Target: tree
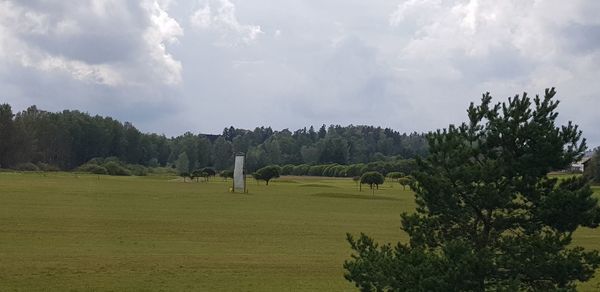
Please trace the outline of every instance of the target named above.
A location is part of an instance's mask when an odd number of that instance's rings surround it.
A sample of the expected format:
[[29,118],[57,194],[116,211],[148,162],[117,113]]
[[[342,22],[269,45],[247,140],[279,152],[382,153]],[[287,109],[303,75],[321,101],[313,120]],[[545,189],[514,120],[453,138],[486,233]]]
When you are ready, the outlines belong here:
[[201,170],[202,175],[205,179],[205,181],[208,181],[210,177],[212,177],[216,176],[216,172],[213,168],[207,167],[206,167],[202,169]]
[[403,186],[403,190],[407,189],[406,188],[406,186],[409,186],[412,181],[412,178],[407,176],[406,176],[398,179],[399,184]]
[[584,175],[585,175],[594,183],[600,183],[600,147],[595,150],[593,155],[590,159],[586,164],[584,171]]
[[358,187],[359,185],[359,191],[362,191],[361,184],[359,183],[361,178],[360,176],[354,176],[352,177],[353,181],[357,184]]
[[179,154],[178,158],[175,163],[175,164],[178,174],[188,173],[189,175],[189,160],[187,155],[186,152],[183,152]]
[[189,174],[191,173],[185,172],[181,172],[180,171],[179,176],[182,177],[184,182],[186,182],[186,180],[188,177],[192,180],[193,179],[193,175]]
[[192,180],[194,178],[195,178],[197,182],[200,177],[204,177],[203,174],[202,170],[198,169],[197,169],[195,170],[191,173]]
[[228,177],[229,178],[233,178],[234,174],[234,172],[230,170],[225,170],[221,171],[219,175],[226,181]]
[[402,214],[402,228],[410,237],[409,243],[399,243],[394,249],[389,245],[379,245],[363,233],[357,240],[348,234],[348,240],[355,253],[344,265],[346,278],[362,290],[465,291],[574,291],[576,281],[589,281],[600,264],[600,257],[597,251],[591,251],[572,245],[572,234],[580,226],[596,228],[600,221],[600,209],[585,177],[574,177],[560,181],[547,175],[553,169],[563,169],[581,157],[585,147],[585,140],[580,141],[581,133],[575,125],[556,126],[558,101],[553,100],[555,89],[546,89],[544,98],[537,96],[532,100],[525,94],[510,99],[505,103],[492,105],[489,93],[484,95],[480,105],[471,104],[467,111],[469,120],[458,127],[451,126],[443,131],[439,130],[428,135],[430,155],[425,159],[417,159],[418,170],[414,174],[415,180],[411,185],[416,194],[416,214]]
[[371,172],[366,172],[361,176],[360,183],[363,184],[368,184],[372,191],[373,196],[374,194],[375,188],[373,188],[374,184],[378,190],[378,186],[384,183],[384,178],[382,174],[378,172],[374,171],[369,171]]
[[398,180],[404,176],[404,174],[400,172],[389,172],[386,177],[390,179],[398,181]]
[[270,180],[274,178],[278,178],[280,175],[280,167],[275,165],[269,165],[271,166],[266,166],[260,169],[255,172],[255,178],[258,180],[263,180],[267,183],[265,184],[268,185]]
[[14,117],[11,106],[7,104],[1,104],[0,107],[0,168],[6,168],[10,163],[11,152],[13,144],[14,126],[13,117]]
[[227,140],[221,136],[214,141],[213,148],[213,159],[215,168],[220,170],[230,168],[233,163],[233,151],[231,142]]

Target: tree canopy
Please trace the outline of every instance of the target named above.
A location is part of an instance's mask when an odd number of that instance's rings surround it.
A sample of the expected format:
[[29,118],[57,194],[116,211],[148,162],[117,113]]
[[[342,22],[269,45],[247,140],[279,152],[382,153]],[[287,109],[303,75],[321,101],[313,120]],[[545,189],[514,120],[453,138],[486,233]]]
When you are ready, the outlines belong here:
[[267,183],[265,184],[268,185],[270,180],[274,178],[278,178],[280,175],[280,167],[275,165],[271,165],[262,168],[256,171],[254,177],[258,180],[263,180]]
[[597,251],[588,251],[572,244],[572,233],[580,227],[596,228],[600,221],[600,208],[585,177],[574,177],[560,181],[547,175],[550,171],[565,168],[580,157],[585,149],[585,140],[581,140],[581,132],[570,122],[563,126],[556,125],[558,101],[554,100],[555,89],[547,89],[543,97],[516,96],[503,103],[492,104],[490,94],[484,94],[480,105],[471,104],[467,111],[468,121],[459,126],[433,132],[427,136],[431,154],[426,158],[417,160],[418,167],[412,187],[416,194],[417,212],[401,214],[402,229],[410,236],[410,241],[396,246],[380,245],[363,233],[357,238],[347,235],[354,254],[345,263],[345,278],[363,290],[432,291],[574,291],[576,281],[588,281],[600,264],[600,257]]
[[22,163],[47,164],[66,170],[71,170],[97,157],[116,157],[125,164],[137,164],[154,167],[174,165],[183,152],[187,155],[188,171],[210,167],[220,170],[232,168],[234,153],[246,152],[246,168],[250,172],[271,164],[285,165],[318,164],[367,164],[371,162],[386,162],[414,158],[418,155],[426,155],[427,147],[424,135],[417,133],[400,133],[391,129],[368,126],[321,126],[317,133],[313,126],[292,131],[285,129],[277,132],[269,127],[257,127],[253,130],[239,129],[233,127],[225,128],[220,135],[186,133],[176,137],[140,132],[134,125],[128,122],[120,122],[109,117],[95,116],[75,110],[66,110],[59,112],[48,112],[33,106],[15,114],[9,104],[0,104],[0,168],[13,168]]
[[360,181],[361,184],[367,184],[369,185],[372,192],[374,195],[374,184],[378,189],[378,186],[384,183],[384,178],[382,174],[376,171],[369,171],[371,172],[366,172],[361,176]]

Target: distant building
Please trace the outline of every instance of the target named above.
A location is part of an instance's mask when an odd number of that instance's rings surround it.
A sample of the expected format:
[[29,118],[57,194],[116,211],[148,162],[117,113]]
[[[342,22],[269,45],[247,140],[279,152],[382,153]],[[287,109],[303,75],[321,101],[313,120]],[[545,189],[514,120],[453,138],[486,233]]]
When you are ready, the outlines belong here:
[[572,164],[570,168],[570,171],[575,172],[582,173],[584,172],[587,165],[589,165],[589,161],[590,162],[592,157],[590,156],[586,156],[588,157],[584,157],[579,161],[577,162]]

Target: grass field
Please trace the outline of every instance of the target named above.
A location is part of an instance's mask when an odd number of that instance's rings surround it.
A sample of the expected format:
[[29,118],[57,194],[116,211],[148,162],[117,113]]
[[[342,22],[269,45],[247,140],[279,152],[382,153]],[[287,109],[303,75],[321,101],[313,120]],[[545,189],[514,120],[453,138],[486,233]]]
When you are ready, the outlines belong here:
[[[208,183],[184,182],[170,177],[112,177],[61,173],[44,175],[32,173],[0,173],[0,291],[34,291],[45,290],[78,291],[200,290],[255,291],[329,291],[352,290],[353,286],[343,279],[342,262],[349,258],[350,250],[345,240],[345,233],[365,232],[381,241],[393,242],[407,238],[400,230],[399,213],[414,209],[413,195],[398,185],[385,185],[372,197],[369,191],[358,192],[356,185],[350,180],[333,179],[283,178],[272,182],[268,187],[249,181],[249,195],[228,193],[230,183],[215,179]],[[577,243],[589,248],[600,248],[600,230],[581,230],[577,235]],[[599,279],[580,287],[584,291],[597,291]]]

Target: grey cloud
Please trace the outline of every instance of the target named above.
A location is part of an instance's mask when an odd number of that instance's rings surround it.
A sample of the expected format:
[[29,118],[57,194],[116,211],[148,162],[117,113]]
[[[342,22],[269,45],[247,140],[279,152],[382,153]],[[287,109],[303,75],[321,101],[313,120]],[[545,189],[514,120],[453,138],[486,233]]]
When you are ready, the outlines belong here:
[[[600,145],[600,134],[596,116],[585,109],[600,107],[600,88],[596,79],[600,62],[597,11],[598,1],[580,0],[567,2],[555,0],[534,2],[473,0],[349,1],[202,0],[134,1],[101,0],[115,16],[104,19],[90,2],[82,2],[77,9],[63,1],[27,1],[9,2],[46,16],[51,29],[34,33],[25,33],[22,28],[8,26],[0,20],[0,33],[5,28],[40,59],[50,56],[61,57],[53,63],[27,67],[11,61],[5,56],[15,55],[10,46],[0,48],[0,90],[10,102],[24,106],[35,103],[50,109],[77,108],[132,121],[141,128],[175,135],[186,131],[219,133],[227,125],[246,128],[268,124],[279,129],[334,123],[390,126],[402,131],[427,131],[465,120],[465,109],[471,101],[479,101],[482,92],[490,91],[499,101],[520,92],[541,93],[545,87],[556,86],[562,101],[560,121],[572,120],[580,125],[593,146]],[[64,20],[70,20],[87,33],[68,32],[69,23],[58,25]],[[90,82],[93,78],[119,77],[128,82]],[[211,9],[197,15],[196,23],[190,20],[208,4]],[[77,74],[53,69],[65,65]]]

